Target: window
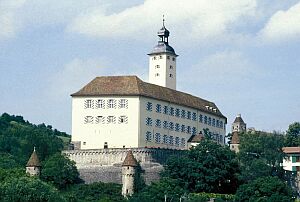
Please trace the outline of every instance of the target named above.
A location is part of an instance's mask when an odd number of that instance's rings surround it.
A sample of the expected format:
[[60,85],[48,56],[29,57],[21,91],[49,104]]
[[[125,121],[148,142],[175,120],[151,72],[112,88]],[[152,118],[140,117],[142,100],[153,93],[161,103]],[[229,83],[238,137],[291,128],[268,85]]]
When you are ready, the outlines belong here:
[[191,119],[191,112],[189,111],[187,111],[187,119]]
[[151,126],[152,126],[152,119],[149,117],[147,117],[146,120],[146,125]]
[[224,136],[220,135],[220,142],[223,143],[224,143],[223,137]]
[[169,74],[169,77],[172,78],[173,78],[173,74]]
[[197,130],[196,127],[192,127],[192,135],[196,135],[197,134]]
[[186,132],[189,134],[191,134],[191,126],[187,126]]
[[160,128],[161,126],[161,120],[157,119],[156,118],[155,126]]
[[169,114],[169,115],[174,116],[174,114],[175,112],[173,107],[170,107]]
[[161,137],[160,133],[156,133],[155,136],[155,141],[156,143],[160,143],[161,141]]
[[168,114],[168,106],[164,106],[163,114],[164,112],[164,114]]
[[116,122],[116,117],[114,116],[108,116],[107,119],[107,123],[110,123],[115,124]]
[[185,139],[186,138],[181,138],[181,146],[184,147],[185,147],[186,142]]
[[224,122],[220,121],[220,128],[223,128],[223,123]]
[[176,137],[175,140],[175,145],[178,146],[179,146],[180,142],[180,141],[179,137]]
[[176,123],[175,126],[175,131],[179,132],[180,128],[180,124]]
[[99,124],[104,124],[105,122],[105,117],[101,116],[97,116],[96,119],[96,123]]
[[109,99],[107,105],[108,108],[116,108],[116,100],[113,99]]
[[85,124],[89,123],[93,123],[93,117],[91,116],[87,116],[84,118],[84,122]]
[[216,124],[214,117],[212,120],[212,126],[215,126],[215,122]]
[[219,120],[216,120],[216,127],[220,127],[219,122]]
[[156,60],[157,59],[155,55],[153,58],[153,60]]
[[168,128],[168,123],[169,122],[165,121],[163,123],[163,128],[166,129]]
[[101,99],[98,99],[96,103],[96,108],[100,109],[104,109],[105,107],[105,100]]
[[169,139],[169,144],[172,145],[174,144],[174,140],[173,136],[170,136]]
[[83,145],[86,145],[86,142],[83,142]]
[[169,128],[170,130],[174,130],[174,123],[173,122],[169,122]]
[[152,103],[151,102],[147,102],[146,107],[147,111],[152,111]]
[[185,132],[185,125],[182,125],[181,128],[181,132]]
[[197,115],[194,111],[192,114],[192,120],[195,121],[196,121],[197,117]]
[[170,56],[167,56],[167,59],[170,59]]
[[161,106],[162,105],[158,104],[156,106],[156,111],[157,113],[161,113]]
[[169,68],[172,69],[173,69],[173,66],[171,64]]
[[94,108],[94,104],[93,100],[89,99],[88,99],[84,101],[84,108]]
[[207,116],[204,116],[204,123],[207,124]]
[[160,65],[156,65],[155,68],[160,68]]
[[156,73],[155,76],[158,77],[159,75],[159,73]]
[[128,106],[128,100],[126,99],[120,99],[119,102],[119,108],[126,108],[127,110]]
[[163,135],[163,144],[167,144],[168,142],[168,136],[167,135]]
[[208,125],[211,125],[211,117],[209,117],[208,120]]
[[127,124],[128,122],[128,117],[126,116],[120,116],[118,122],[119,124],[123,124],[121,123]]
[[151,132],[149,131],[147,131],[145,136],[145,140],[151,142],[152,136]]
[[174,58],[173,56],[172,61],[175,61],[175,57]]
[[199,116],[199,122],[201,122],[202,124],[203,120],[203,115],[201,113]]
[[163,56],[161,55],[158,57],[161,59],[163,59]]
[[180,116],[180,109],[176,108],[175,112],[175,116],[178,117]]
[[181,118],[185,118],[186,112],[187,111],[183,110],[181,112]]

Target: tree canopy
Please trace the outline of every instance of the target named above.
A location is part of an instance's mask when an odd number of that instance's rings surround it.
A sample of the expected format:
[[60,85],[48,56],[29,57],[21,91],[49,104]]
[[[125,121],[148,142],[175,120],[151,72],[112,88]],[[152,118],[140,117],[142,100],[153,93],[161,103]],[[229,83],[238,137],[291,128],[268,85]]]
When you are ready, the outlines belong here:
[[286,139],[285,146],[290,147],[296,146],[300,146],[300,123],[298,122],[297,122],[290,124],[286,133]]

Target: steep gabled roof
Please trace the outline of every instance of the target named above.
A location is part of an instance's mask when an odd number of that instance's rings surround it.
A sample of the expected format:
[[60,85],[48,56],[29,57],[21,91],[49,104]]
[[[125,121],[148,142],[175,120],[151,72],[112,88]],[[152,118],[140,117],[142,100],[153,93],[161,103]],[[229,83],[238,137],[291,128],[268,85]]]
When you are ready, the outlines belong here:
[[71,96],[75,97],[80,96],[105,96],[109,95],[124,96],[128,95],[131,96],[142,96],[156,99],[198,109],[210,114],[212,114],[224,118],[227,124],[227,118],[222,114],[214,103],[192,95],[168,88],[144,82],[136,76],[105,76],[101,77],[97,77],[77,92],[71,95]]
[[241,117],[240,113],[239,115],[237,115],[234,121],[234,123],[245,123]]
[[127,153],[127,154],[122,164],[122,166],[130,166],[134,167],[138,166],[138,165],[137,161],[133,155],[132,151],[130,149]]
[[29,159],[26,165],[26,167],[41,167],[41,164],[35,150],[35,148]]

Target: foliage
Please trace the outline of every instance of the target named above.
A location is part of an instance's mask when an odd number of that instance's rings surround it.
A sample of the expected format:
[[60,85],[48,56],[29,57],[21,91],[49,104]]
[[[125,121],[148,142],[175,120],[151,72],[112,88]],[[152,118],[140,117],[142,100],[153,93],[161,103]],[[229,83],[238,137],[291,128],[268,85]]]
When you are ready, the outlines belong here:
[[12,159],[14,159],[17,165],[25,166],[32,152],[34,146],[36,146],[37,152],[39,157],[41,161],[49,156],[58,152],[63,149],[63,141],[56,136],[65,136],[67,133],[60,132],[52,129],[52,126],[46,126],[45,124],[35,125],[28,122],[24,120],[22,116],[15,116],[5,113],[0,116],[0,149],[1,155],[7,154],[6,155],[6,159],[9,160],[7,166],[2,163],[1,167],[6,166],[10,167],[9,164],[13,163]]
[[293,195],[291,189],[283,182],[278,178],[276,177],[261,177],[263,178],[258,178],[255,180],[247,184],[241,185],[237,191],[236,196],[236,200],[240,202],[252,202],[256,201],[267,202],[288,202],[293,201]]
[[34,202],[42,202],[46,201],[57,202],[61,202],[65,201],[59,194],[55,188],[43,182],[38,179],[25,177],[20,177],[22,178],[13,178],[10,180],[0,184],[0,201],[11,201]]
[[289,147],[300,146],[300,123],[298,122],[296,122],[290,125],[289,126],[288,131],[287,129],[286,137],[285,146]]
[[208,193],[204,193],[204,192],[202,193],[190,193],[188,196],[188,201],[191,202],[195,201],[196,202],[205,202],[209,201],[210,198],[214,198],[216,202],[229,202],[234,201],[235,197],[235,195],[225,194]]
[[0,168],[0,183],[4,183],[4,182],[12,179],[15,178],[25,177],[26,176],[25,172],[25,168],[18,168],[8,169],[4,169]]
[[282,162],[284,155],[282,148],[284,144],[284,135],[261,132],[250,133],[246,133],[240,134],[240,141],[238,157],[240,163],[241,169],[241,176],[242,181],[247,182],[255,179],[259,177],[268,176],[275,176],[282,177],[283,173],[283,170],[280,164]]
[[65,188],[69,185],[74,184],[80,182],[79,175],[79,173],[75,165],[75,162],[67,158],[63,155],[58,153],[58,154],[53,155],[46,160],[43,164],[42,166],[41,177],[42,180],[53,183],[56,187],[61,189]]
[[0,168],[7,169],[15,168],[17,167],[21,167],[19,163],[18,165],[17,159],[16,161],[15,157],[10,154],[6,153],[0,153]]
[[238,165],[235,153],[228,148],[206,139],[204,139],[197,147],[193,148],[185,155],[181,157],[174,157],[169,159],[165,167],[165,171],[162,175],[175,179],[179,179],[184,185],[185,189],[191,192],[206,192],[229,193],[234,193],[237,187],[237,179],[236,175],[239,171]]
[[157,182],[153,182],[151,185],[147,186],[141,191],[138,193],[136,193],[128,200],[132,202],[137,202],[141,201],[145,202],[160,201],[164,201],[164,200],[166,196],[167,201],[178,201],[180,197],[184,195],[185,191],[178,180],[169,178],[162,178],[161,180]]
[[98,183],[86,184],[80,184],[74,185],[64,192],[64,195],[66,199],[71,202],[96,201],[125,201],[123,196],[121,194],[121,185],[112,183],[108,183],[96,182]]

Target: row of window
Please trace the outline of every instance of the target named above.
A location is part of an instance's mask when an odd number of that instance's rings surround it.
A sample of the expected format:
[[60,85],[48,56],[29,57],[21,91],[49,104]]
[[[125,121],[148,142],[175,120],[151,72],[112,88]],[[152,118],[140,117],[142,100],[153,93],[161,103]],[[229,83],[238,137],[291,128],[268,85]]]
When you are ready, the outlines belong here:
[[[197,135],[197,128],[195,127],[187,126],[183,124],[182,125],[178,123],[170,122],[166,121],[162,121],[158,119],[156,119],[155,122],[155,127],[160,128],[168,129],[169,130],[179,132],[191,134],[195,135],[196,133]],[[148,117],[146,119],[146,125],[149,126],[153,126],[153,123],[152,118]]]
[[[156,104],[155,106],[155,110],[157,113],[161,113],[182,118],[191,120],[196,121],[198,120],[201,124],[202,123],[216,127],[221,128],[225,127],[224,126],[223,121],[218,120],[205,115],[200,114],[197,118],[197,113],[182,109],[181,111],[181,109],[168,106],[164,105],[163,107],[161,104]],[[146,105],[146,110],[151,111],[153,110],[153,105],[151,102],[147,102]]]
[[[156,72],[155,77],[159,77],[160,75],[161,74],[157,73]],[[172,78],[173,78],[173,74],[169,74],[169,77]]]
[[173,137],[175,136],[162,135],[159,133],[152,134],[150,131],[147,131],[145,135],[145,140],[148,142],[152,142],[152,141],[158,144],[174,145],[177,146],[185,147],[186,143],[186,142],[185,138]]
[[[159,59],[163,59],[163,56],[161,55],[157,56],[159,57],[155,56],[151,59],[155,60]],[[172,61],[175,61],[177,59],[174,57],[172,57]],[[166,56],[169,61],[171,58],[170,56]]]
[[95,109],[103,109],[107,108],[110,109],[123,108],[127,109],[128,107],[128,100],[126,99],[118,99],[120,100],[112,99],[107,99],[109,100],[101,99],[94,100],[92,99],[86,99],[84,102],[84,107],[85,109],[90,108]]
[[128,117],[126,116],[119,116],[118,118],[115,116],[106,116],[108,117],[100,116],[95,116],[97,117],[89,116],[85,116],[84,121],[85,124],[93,123],[100,124],[106,124],[104,123],[111,124],[116,124],[117,121],[117,119],[119,124],[127,124],[128,122]]
[[[160,67],[160,65],[155,65],[155,69],[159,69]],[[169,69],[173,69],[173,66],[171,65],[170,64]]]

